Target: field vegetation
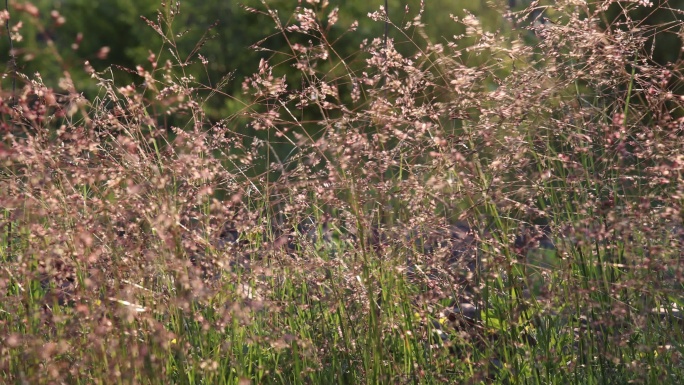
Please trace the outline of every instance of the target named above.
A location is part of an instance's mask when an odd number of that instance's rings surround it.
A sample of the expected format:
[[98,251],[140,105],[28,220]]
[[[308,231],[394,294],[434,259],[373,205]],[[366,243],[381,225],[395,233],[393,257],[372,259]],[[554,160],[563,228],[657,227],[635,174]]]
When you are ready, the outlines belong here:
[[[527,9],[512,1],[486,1],[487,17],[499,16],[497,26],[468,11],[451,19],[459,33],[434,40],[426,33],[425,4],[407,10],[400,24],[381,7],[358,21],[339,18],[341,10],[325,0],[302,0],[290,15],[283,15],[266,2],[240,11],[270,22],[277,33],[252,44],[261,61],[239,80],[241,95],[234,95],[235,74],[212,72],[211,59],[202,54],[203,36],[189,51],[181,46],[183,9],[179,2],[162,3],[157,15],[143,21],[161,42],[119,82],[116,69],[85,61],[80,68],[61,66],[56,86],[43,79],[40,72],[27,73],[10,61],[1,89],[0,204],[3,211],[0,239],[0,379],[11,384],[560,384],[679,384],[684,376],[684,179],[683,11],[667,2],[587,0],[534,1]],[[2,36],[19,45],[23,30],[12,12],[22,12],[40,24],[39,9],[29,3],[18,3],[0,15],[9,28]],[[350,53],[348,43],[360,27],[383,31]],[[670,15],[668,22],[644,23],[649,14]],[[199,78],[189,67],[206,69],[207,78]],[[663,54],[662,43],[675,49]]]

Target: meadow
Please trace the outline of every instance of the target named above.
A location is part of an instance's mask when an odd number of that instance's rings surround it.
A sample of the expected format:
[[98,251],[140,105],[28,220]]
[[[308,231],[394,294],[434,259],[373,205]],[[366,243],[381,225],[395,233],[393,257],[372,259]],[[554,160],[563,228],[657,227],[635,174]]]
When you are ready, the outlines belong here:
[[[514,12],[502,1],[489,2],[504,22],[497,30],[483,25],[474,13],[452,19],[465,33],[433,42],[425,35],[421,9],[411,10],[405,23],[395,24],[382,9],[343,28],[352,35],[361,23],[384,23],[389,33],[363,42],[356,55],[340,57],[329,31],[338,21],[338,9],[318,0],[306,0],[291,15],[280,15],[267,5],[244,10],[271,19],[278,37],[288,43],[241,81],[244,95],[238,99],[221,91],[231,76],[211,85],[186,72],[189,63],[207,66],[202,51],[178,52],[178,3],[163,3],[157,18],[144,20],[163,39],[162,47],[152,47],[147,61],[130,70],[137,83],[118,84],[114,68],[96,69],[87,62],[82,67],[97,85],[97,94],[81,93],[66,70],[57,86],[47,86],[39,74],[24,74],[17,68],[5,74],[1,96],[0,191],[0,383],[19,384],[682,384],[684,376],[684,210],[684,152],[683,12],[665,2],[560,0]],[[208,118],[204,107],[217,97],[241,104],[239,113],[219,119]],[[652,56],[660,35],[679,41],[677,61],[662,63]],[[634,12],[669,11],[678,21],[653,26],[631,18]],[[17,43],[22,29],[7,30]],[[268,53],[261,41],[251,48]]]

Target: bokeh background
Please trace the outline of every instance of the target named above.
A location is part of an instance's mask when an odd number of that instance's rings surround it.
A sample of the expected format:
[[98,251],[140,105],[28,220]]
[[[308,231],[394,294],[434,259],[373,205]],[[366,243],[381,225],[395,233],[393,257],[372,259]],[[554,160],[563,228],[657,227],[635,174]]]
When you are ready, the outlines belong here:
[[[32,2],[17,0],[10,2],[11,28],[20,24],[23,40],[14,42],[19,71],[26,74],[39,73],[45,84],[58,90],[63,87],[64,73],[69,73],[76,90],[83,93],[87,100],[96,100],[101,89],[85,71],[84,64],[87,60],[96,71],[102,71],[119,86],[131,85],[142,87],[145,80],[135,73],[137,65],[150,70],[152,54],[160,63],[186,61],[186,67],[174,64],[173,73],[178,77],[191,76],[198,96],[203,100],[207,123],[229,118],[236,131],[248,137],[269,140],[277,153],[286,158],[292,149],[288,141],[270,137],[268,132],[257,132],[251,129],[244,111],[263,108],[241,89],[244,79],[258,70],[260,60],[268,59],[277,76],[285,75],[290,89],[297,90],[302,88],[301,72],[294,68],[289,43],[318,44],[315,37],[292,34],[288,43],[267,11],[272,10],[282,25],[289,25],[298,1],[212,1],[182,0],[171,26],[164,25],[175,3],[164,5],[158,0],[43,0]],[[433,43],[470,45],[469,39],[453,39],[466,31],[464,25],[453,20],[452,16],[462,18],[469,12],[477,16],[485,30],[518,33],[531,23],[553,22],[555,15],[545,8],[553,1],[504,0],[388,0],[390,22],[388,34],[403,55],[413,54],[429,40]],[[379,11],[385,0],[330,0],[317,16],[325,20],[336,8],[339,20],[326,31],[337,55],[331,55],[327,64],[331,79],[344,77],[347,70],[362,71],[367,67],[361,44],[384,36],[385,23],[369,18],[369,12]],[[683,18],[684,0],[675,0],[660,8],[639,7],[630,16],[635,20],[667,31],[670,21]],[[676,30],[658,35],[658,41],[652,42],[653,58],[662,64],[675,62],[682,52]],[[0,52],[3,56],[4,72],[10,74],[8,40],[0,38]],[[149,26],[145,18],[162,24],[175,49]],[[474,56],[457,58],[467,66],[479,66],[491,58]],[[184,127],[182,116],[168,116],[160,125]],[[621,16],[616,4],[603,23],[619,24]],[[424,26],[420,28],[405,28],[420,12]],[[302,122],[317,120],[316,111],[302,111]],[[5,91],[11,88],[11,76],[6,76],[0,85]],[[531,45],[538,38],[527,32]],[[339,66],[342,57],[347,67]],[[173,50],[181,57],[174,59]],[[206,59],[204,64],[197,54]]]

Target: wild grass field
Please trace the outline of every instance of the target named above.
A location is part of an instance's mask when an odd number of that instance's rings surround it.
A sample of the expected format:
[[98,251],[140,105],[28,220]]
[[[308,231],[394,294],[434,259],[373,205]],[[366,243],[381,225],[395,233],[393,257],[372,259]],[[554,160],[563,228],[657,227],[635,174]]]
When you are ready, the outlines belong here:
[[[179,3],[163,3],[157,20],[145,19],[164,41],[133,72],[141,82],[118,85],[114,68],[82,67],[99,86],[97,95],[80,93],[66,70],[58,86],[47,86],[39,75],[7,70],[1,95],[0,200],[3,211],[0,240],[0,383],[20,384],[684,384],[684,210],[684,89],[682,52],[675,62],[661,63],[652,56],[660,35],[684,42],[683,11],[664,1],[564,0],[536,3],[514,13],[503,0],[487,3],[502,14],[500,28],[485,27],[474,13],[453,19],[466,32],[432,42],[424,33],[420,9],[399,26],[387,18],[383,8],[357,23],[385,22],[391,33],[363,43],[355,57],[340,57],[327,34],[340,12],[326,1],[306,0],[293,15],[280,15],[267,5],[244,9],[268,17],[287,45],[260,64],[251,77],[208,85],[185,72],[189,61],[206,65],[200,51],[177,52]],[[244,104],[241,113],[215,121],[202,110],[210,98],[225,98]],[[630,16],[645,11],[670,12],[676,21],[651,26]],[[242,81],[244,93],[239,99],[220,91],[230,81]],[[18,45],[21,28],[8,30]],[[295,68],[297,80],[282,74]],[[343,26],[353,35],[358,24]],[[255,41],[254,52],[268,50]]]

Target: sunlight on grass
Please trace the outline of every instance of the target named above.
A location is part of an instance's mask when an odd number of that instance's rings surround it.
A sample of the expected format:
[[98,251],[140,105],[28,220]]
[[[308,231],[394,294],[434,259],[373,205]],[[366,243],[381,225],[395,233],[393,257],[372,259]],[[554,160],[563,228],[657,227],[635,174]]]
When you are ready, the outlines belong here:
[[[682,131],[684,120],[681,62],[660,65],[650,56],[649,39],[667,28],[639,25],[628,16],[644,2],[618,2],[623,8],[616,20],[607,20],[608,1],[561,1],[513,13],[504,2],[490,2],[506,27],[493,31],[473,14],[452,18],[465,32],[436,43],[427,39],[419,10],[406,25],[394,25],[380,9],[361,22],[386,22],[395,39],[364,41],[356,57],[338,57],[329,28],[339,20],[327,1],[306,1],[291,18],[281,18],[265,1],[260,9],[245,9],[269,18],[289,45],[274,53],[268,38],[251,48],[271,54],[242,85],[248,102],[239,114],[214,122],[203,114],[207,96],[221,98],[222,92],[185,73],[172,24],[180,9],[169,4],[150,25],[163,38],[162,50],[178,60],[164,62],[154,54],[134,71],[147,86],[117,85],[112,70],[86,69],[102,91],[88,101],[72,87],[55,92],[37,76],[17,74],[17,93],[2,92],[3,137],[0,182],[3,216],[0,253],[0,372],[7,383],[142,384],[443,384],[677,384],[684,375],[684,289],[682,257]],[[286,65],[300,71],[297,81],[280,75]]]

